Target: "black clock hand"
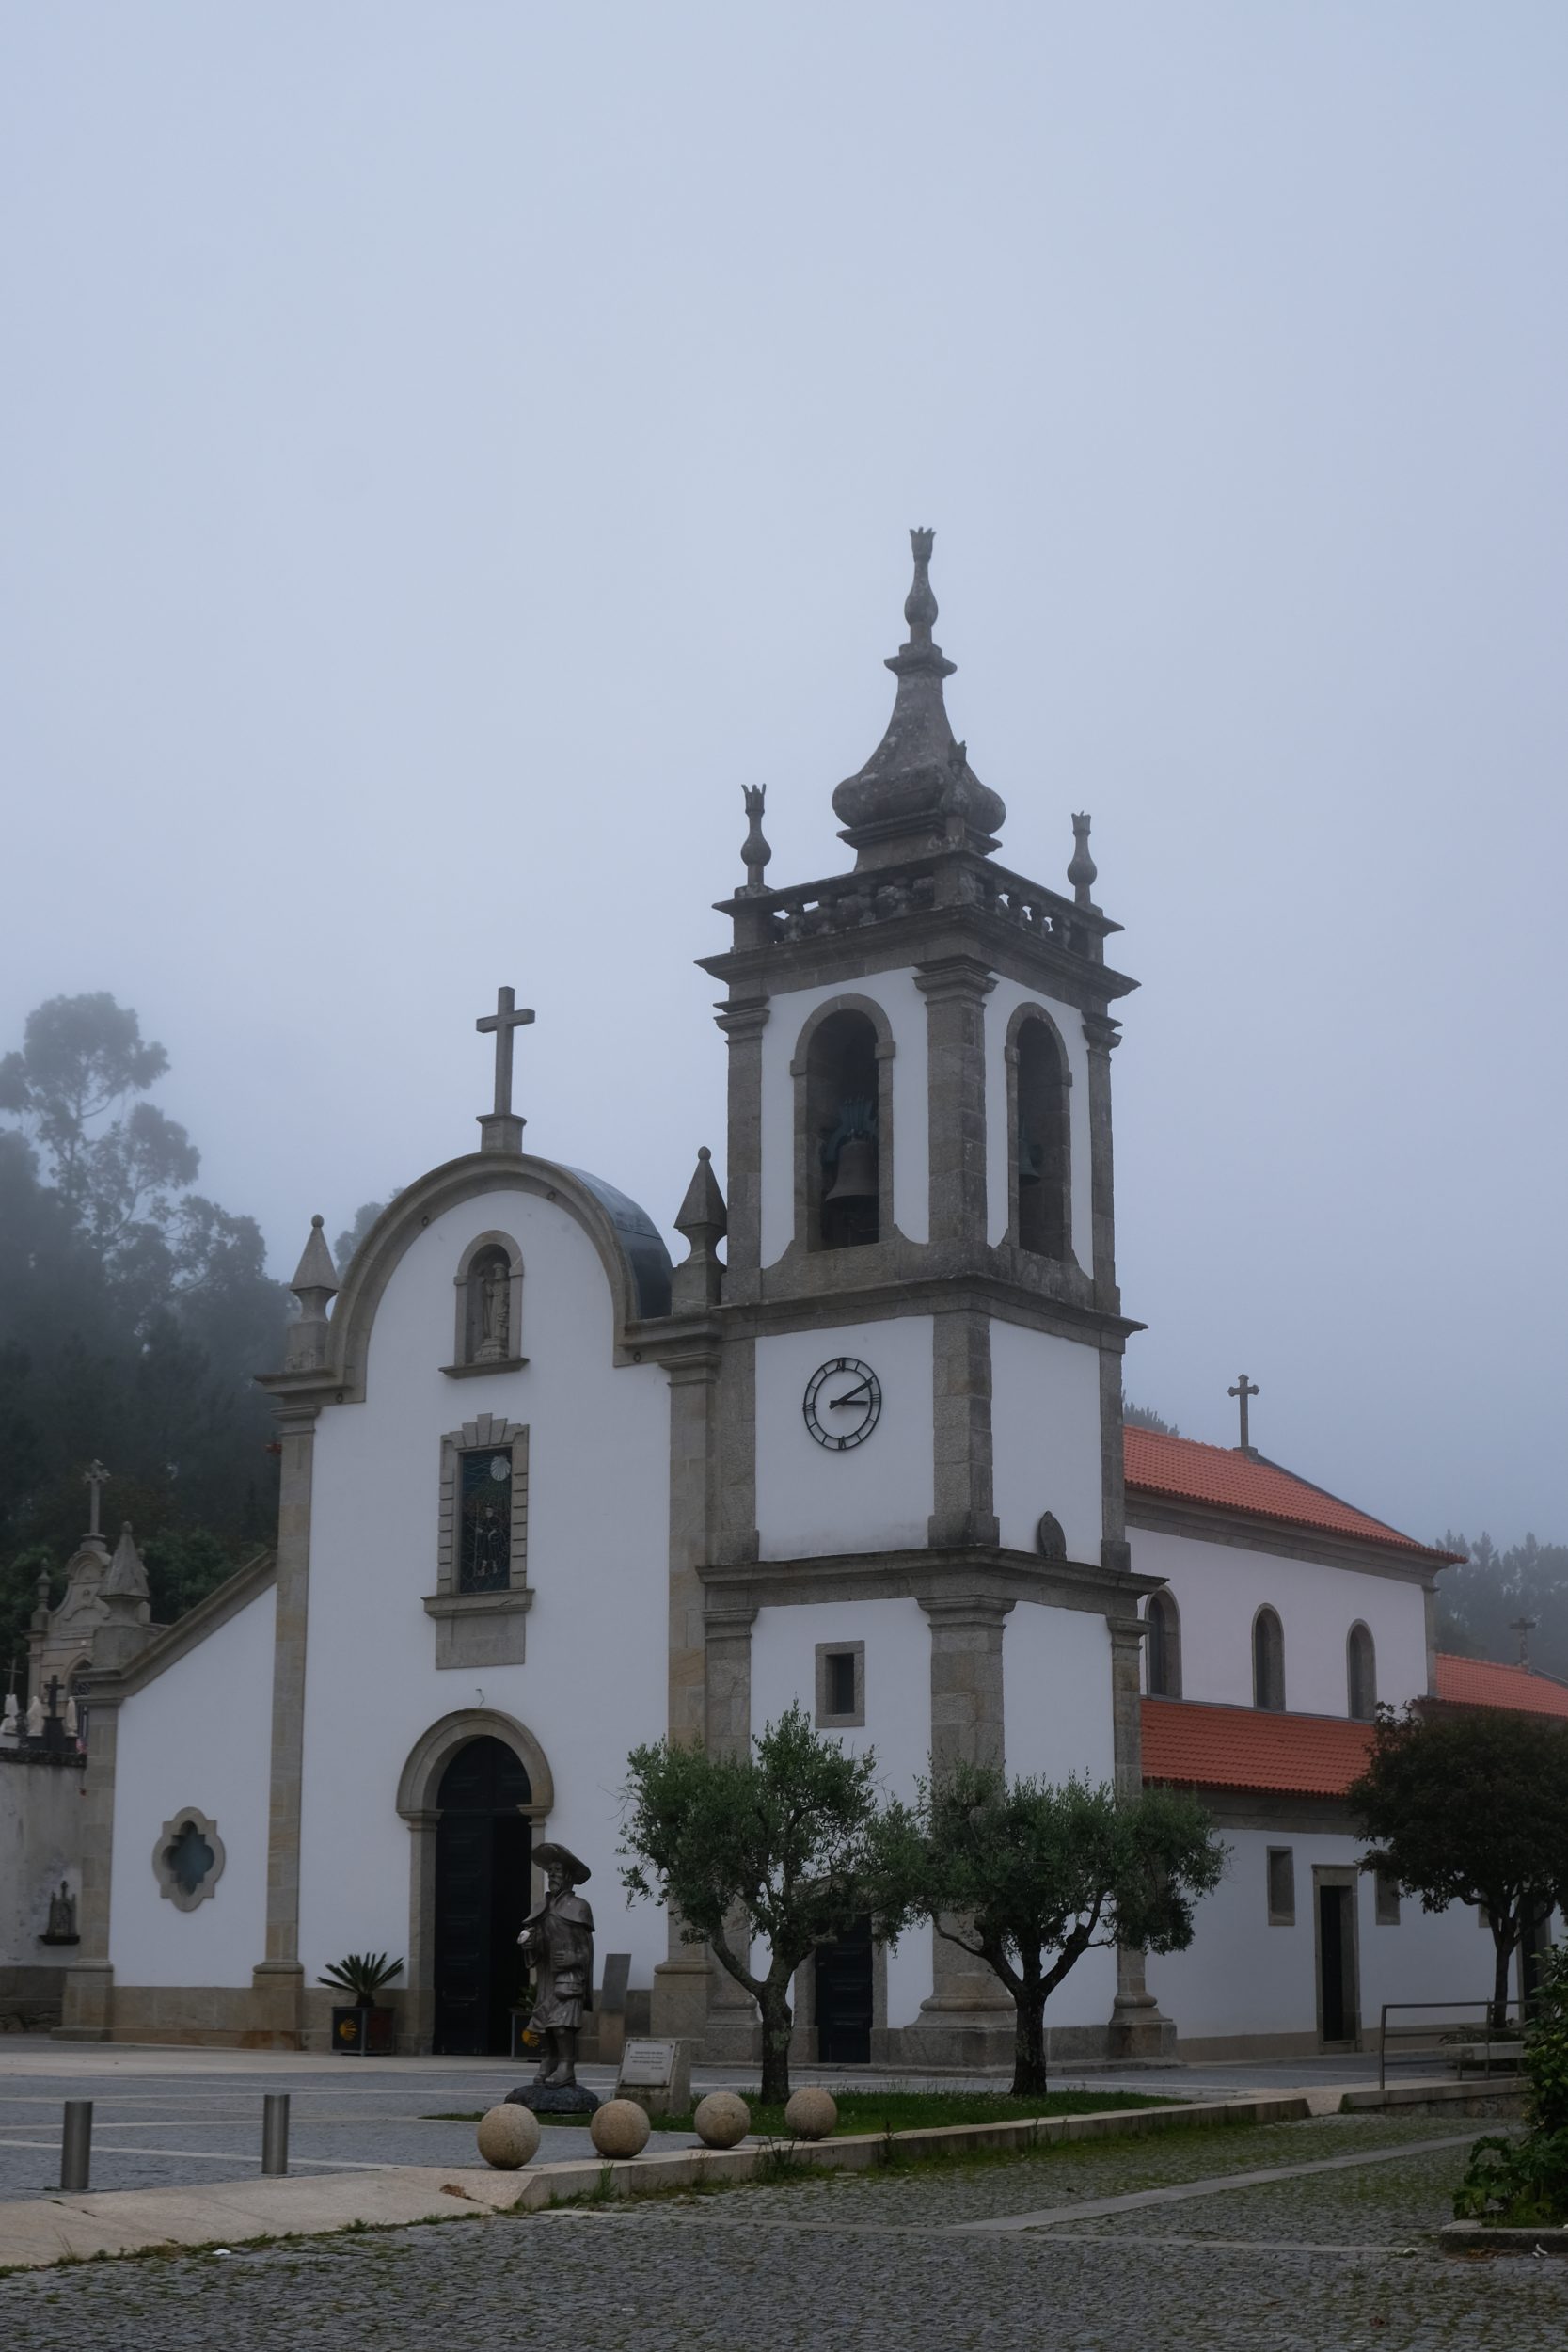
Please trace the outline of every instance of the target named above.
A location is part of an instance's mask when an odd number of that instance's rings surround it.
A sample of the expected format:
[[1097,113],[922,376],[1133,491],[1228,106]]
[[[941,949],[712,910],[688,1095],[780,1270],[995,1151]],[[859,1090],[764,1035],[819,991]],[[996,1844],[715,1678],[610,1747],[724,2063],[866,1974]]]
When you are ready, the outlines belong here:
[[863,1380],[843,1396],[830,1400],[831,1408],[834,1409],[847,1406],[868,1395],[869,1384]]

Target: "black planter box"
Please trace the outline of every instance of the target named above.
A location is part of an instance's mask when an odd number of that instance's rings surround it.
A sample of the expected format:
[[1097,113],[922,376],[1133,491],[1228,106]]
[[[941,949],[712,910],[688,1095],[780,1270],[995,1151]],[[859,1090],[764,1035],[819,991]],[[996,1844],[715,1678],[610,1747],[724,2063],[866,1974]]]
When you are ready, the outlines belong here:
[[395,2011],[389,2007],[334,2007],[332,2010],[332,2047],[341,2054],[367,2055],[392,2055],[395,2040]]

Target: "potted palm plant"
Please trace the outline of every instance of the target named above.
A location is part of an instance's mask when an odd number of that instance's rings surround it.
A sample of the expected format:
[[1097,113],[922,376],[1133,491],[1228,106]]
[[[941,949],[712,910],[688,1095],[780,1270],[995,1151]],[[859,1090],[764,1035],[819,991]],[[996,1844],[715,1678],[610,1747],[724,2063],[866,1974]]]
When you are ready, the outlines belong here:
[[389,2055],[394,2043],[395,2011],[388,2006],[377,2005],[376,1994],[404,1971],[403,1960],[389,1961],[386,1954],[351,1954],[325,1969],[320,1981],[353,1996],[352,2005],[332,2007],[332,2048],[344,2054]]

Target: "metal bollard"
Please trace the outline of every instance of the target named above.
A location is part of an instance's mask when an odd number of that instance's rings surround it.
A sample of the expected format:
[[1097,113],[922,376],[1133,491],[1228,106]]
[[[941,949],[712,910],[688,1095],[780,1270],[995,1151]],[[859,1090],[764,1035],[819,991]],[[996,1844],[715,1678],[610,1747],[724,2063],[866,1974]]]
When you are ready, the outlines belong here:
[[64,2118],[61,2152],[60,2188],[65,2191],[84,2192],[89,2188],[91,2138],[93,2106],[91,2101],[69,2101],[64,2104]]
[[263,2100],[261,2170],[262,2176],[286,2176],[288,2172],[290,2094],[265,2094]]

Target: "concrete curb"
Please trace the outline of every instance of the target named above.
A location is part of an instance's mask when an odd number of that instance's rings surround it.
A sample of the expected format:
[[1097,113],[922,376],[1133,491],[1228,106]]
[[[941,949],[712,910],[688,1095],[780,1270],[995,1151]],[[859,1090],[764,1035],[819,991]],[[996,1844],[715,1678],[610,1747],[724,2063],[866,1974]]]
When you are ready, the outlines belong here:
[[1447,2224],[1438,2233],[1439,2250],[1448,2255],[1471,2257],[1513,2256],[1537,2256],[1568,2257],[1568,2226],[1531,2228],[1495,2227],[1476,2220]]
[[777,2177],[791,2169],[869,2171],[888,2161],[1062,2145],[1164,2132],[1301,2121],[1347,2102],[1406,2106],[1416,2104],[1422,2086],[1408,2086],[1381,2103],[1376,2092],[1270,2094],[1063,2116],[842,2136],[820,2142],[752,2140],[728,2152],[688,2147],[611,2162],[569,2160],[504,2172],[482,2167],[407,2167],[157,2189],[68,2195],[0,2204],[0,2270],[187,2248],[236,2245],[269,2238],[531,2212],[590,2199],[609,2201]]

